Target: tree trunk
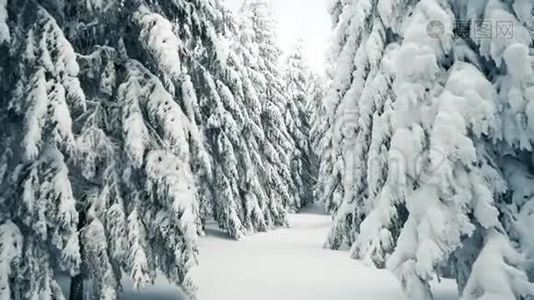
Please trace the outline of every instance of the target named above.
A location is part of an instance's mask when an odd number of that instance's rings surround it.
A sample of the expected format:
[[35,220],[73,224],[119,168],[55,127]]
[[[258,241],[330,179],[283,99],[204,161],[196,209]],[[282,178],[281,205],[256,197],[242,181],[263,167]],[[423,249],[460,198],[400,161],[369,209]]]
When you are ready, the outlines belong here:
[[[71,278],[69,300],[84,300],[84,280],[83,271],[84,267],[82,260],[81,273]],[[82,210],[79,215],[78,232],[81,232],[86,223],[85,214]],[[80,237],[79,241],[80,245],[80,250],[82,258],[84,256],[83,252],[84,248],[83,247],[82,240]]]
[[73,277],[72,276],[70,287],[70,293],[69,300],[83,300],[84,283],[83,276],[80,274]]

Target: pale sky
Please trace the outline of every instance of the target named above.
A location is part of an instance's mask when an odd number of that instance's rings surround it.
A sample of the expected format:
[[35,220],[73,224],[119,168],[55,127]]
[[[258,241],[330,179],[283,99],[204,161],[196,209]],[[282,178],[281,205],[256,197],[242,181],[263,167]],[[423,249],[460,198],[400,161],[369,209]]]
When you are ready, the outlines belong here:
[[[297,40],[302,39],[304,43],[304,48],[305,56],[310,66],[317,72],[323,73],[325,68],[325,55],[330,37],[331,33],[331,23],[327,8],[328,0],[270,0],[277,23],[278,29],[279,46],[286,52],[292,48]],[[243,0],[222,0],[232,9],[239,9]]]

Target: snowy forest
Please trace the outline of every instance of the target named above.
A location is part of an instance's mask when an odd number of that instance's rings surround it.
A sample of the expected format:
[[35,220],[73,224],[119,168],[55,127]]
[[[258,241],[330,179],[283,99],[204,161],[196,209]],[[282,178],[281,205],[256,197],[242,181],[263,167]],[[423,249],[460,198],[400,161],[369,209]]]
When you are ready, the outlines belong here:
[[322,73],[309,66],[301,40],[295,40],[291,49],[282,49],[278,41],[279,29],[270,0],[243,0],[235,10],[223,0],[0,0],[0,300],[278,299],[447,300],[534,300],[534,197],[534,0],[329,0],[324,10],[329,16],[331,34]]

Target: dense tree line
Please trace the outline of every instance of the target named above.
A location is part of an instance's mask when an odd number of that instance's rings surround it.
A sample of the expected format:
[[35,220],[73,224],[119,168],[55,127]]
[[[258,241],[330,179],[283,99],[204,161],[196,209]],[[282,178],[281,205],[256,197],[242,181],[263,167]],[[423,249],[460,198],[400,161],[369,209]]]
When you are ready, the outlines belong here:
[[65,299],[57,282],[60,275],[71,277],[70,299],[79,299],[89,293],[93,299],[116,299],[124,278],[132,279],[136,288],[151,283],[160,271],[194,298],[195,288],[189,272],[197,262],[197,236],[203,232],[203,223],[212,218],[233,238],[287,224],[287,213],[299,209],[311,200],[310,188],[315,178],[309,144],[310,128],[308,98],[311,93],[303,83],[310,76],[300,56],[292,58],[292,72],[299,73],[298,77],[286,76],[278,63],[281,52],[276,46],[273,20],[266,1],[248,1],[238,14],[231,13],[218,0],[124,0],[120,1],[102,0],[1,0],[0,5],[0,285],[0,299]]

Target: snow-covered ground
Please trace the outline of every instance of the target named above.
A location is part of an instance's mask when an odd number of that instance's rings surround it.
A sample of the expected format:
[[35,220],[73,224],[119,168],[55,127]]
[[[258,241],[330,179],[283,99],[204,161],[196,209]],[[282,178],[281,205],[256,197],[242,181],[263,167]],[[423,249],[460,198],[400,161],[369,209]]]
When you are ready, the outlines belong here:
[[[398,282],[388,271],[382,271],[366,266],[349,258],[347,252],[324,250],[322,245],[331,224],[330,217],[322,214],[317,209],[289,217],[291,227],[254,235],[239,241],[230,240],[214,226],[210,226],[207,231],[207,236],[200,240],[200,265],[193,273],[199,288],[197,297],[201,300],[300,300],[328,299],[337,300],[405,300]],[[127,300],[139,299],[162,300],[182,299],[178,290],[161,281],[153,288],[147,289],[141,293],[126,292],[120,299]],[[456,299],[455,284],[450,281],[444,281],[434,286],[435,300],[449,300]]]

